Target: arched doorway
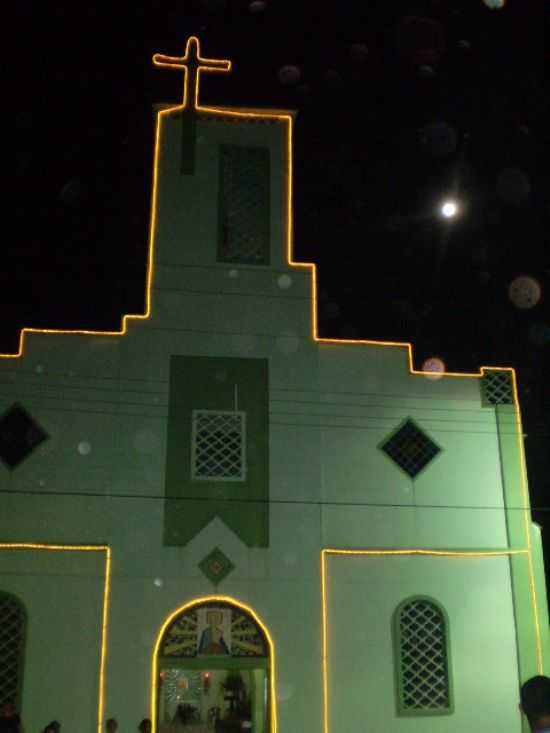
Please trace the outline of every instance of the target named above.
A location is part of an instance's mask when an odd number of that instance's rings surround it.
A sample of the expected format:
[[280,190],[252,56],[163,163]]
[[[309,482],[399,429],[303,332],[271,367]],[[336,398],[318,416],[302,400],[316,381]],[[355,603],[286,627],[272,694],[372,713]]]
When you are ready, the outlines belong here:
[[165,733],[276,733],[275,686],[275,657],[273,644],[267,629],[252,609],[229,597],[213,596],[194,601],[173,612],[160,629],[154,654],[152,712],[154,730]]

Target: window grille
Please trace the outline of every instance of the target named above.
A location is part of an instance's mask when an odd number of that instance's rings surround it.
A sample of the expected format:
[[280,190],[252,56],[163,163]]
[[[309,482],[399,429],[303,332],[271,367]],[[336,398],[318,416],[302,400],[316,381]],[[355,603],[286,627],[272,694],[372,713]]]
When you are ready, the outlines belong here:
[[484,400],[486,405],[513,404],[514,400],[513,395],[511,372],[507,370],[490,370],[485,373],[482,381]]
[[10,469],[14,469],[23,461],[45,440],[49,437],[47,433],[19,403],[15,403],[0,416],[0,458]]
[[264,148],[233,146],[220,146],[220,232],[217,257],[219,262],[259,265],[269,265],[269,194],[269,151]]
[[381,444],[380,448],[403,470],[412,478],[416,477],[431,461],[441,450],[430,437],[419,428],[412,420],[408,419],[398,430]]
[[244,481],[246,477],[246,416],[244,412],[230,411],[194,410],[192,414],[192,480]]
[[13,702],[18,708],[20,689],[22,678],[23,655],[25,636],[25,614],[21,603],[11,595],[0,593],[0,707],[7,702]]
[[449,680],[448,649],[448,631],[443,611],[434,602],[421,598],[416,598],[408,601],[400,606],[394,619],[394,626],[398,672],[398,706],[400,714],[428,714],[451,712],[451,700]]

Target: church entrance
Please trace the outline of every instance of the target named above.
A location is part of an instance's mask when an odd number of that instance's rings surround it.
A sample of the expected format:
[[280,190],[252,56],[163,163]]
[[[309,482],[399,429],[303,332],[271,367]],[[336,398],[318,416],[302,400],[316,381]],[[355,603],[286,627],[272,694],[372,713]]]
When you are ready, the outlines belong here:
[[271,733],[271,667],[270,642],[256,619],[241,606],[230,602],[205,600],[187,607],[169,620],[158,646],[157,661],[157,730],[161,733]]

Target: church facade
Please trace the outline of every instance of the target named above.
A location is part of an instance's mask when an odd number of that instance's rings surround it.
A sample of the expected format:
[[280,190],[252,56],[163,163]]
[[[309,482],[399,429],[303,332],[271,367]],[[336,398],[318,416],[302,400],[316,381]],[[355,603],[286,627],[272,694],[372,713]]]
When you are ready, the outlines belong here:
[[197,39],[189,39],[184,58],[155,56],[156,64],[184,71],[184,105],[158,108],[145,313],[125,316],[117,333],[22,331],[20,352],[0,358],[0,475],[3,510],[0,514],[0,697],[16,702],[27,730],[38,730],[54,718],[68,731],[102,730],[109,716],[130,732],[146,716],[156,730],[349,733],[358,730],[381,733],[498,730],[513,733],[523,730],[517,704],[520,681],[550,671],[549,627],[540,534],[530,515],[521,421],[513,370],[487,367],[472,375],[416,372],[410,344],[321,339],[317,335],[315,266],[292,260],[292,113],[273,111],[200,107],[199,83],[204,73],[229,71],[230,62],[201,58]]

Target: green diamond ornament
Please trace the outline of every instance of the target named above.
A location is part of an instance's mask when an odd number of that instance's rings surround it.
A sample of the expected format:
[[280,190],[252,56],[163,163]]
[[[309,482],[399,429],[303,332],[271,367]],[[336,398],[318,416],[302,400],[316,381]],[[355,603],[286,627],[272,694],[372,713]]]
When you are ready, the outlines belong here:
[[223,581],[232,571],[236,567],[220,549],[216,547],[199,563],[199,567],[205,576],[215,585]]

